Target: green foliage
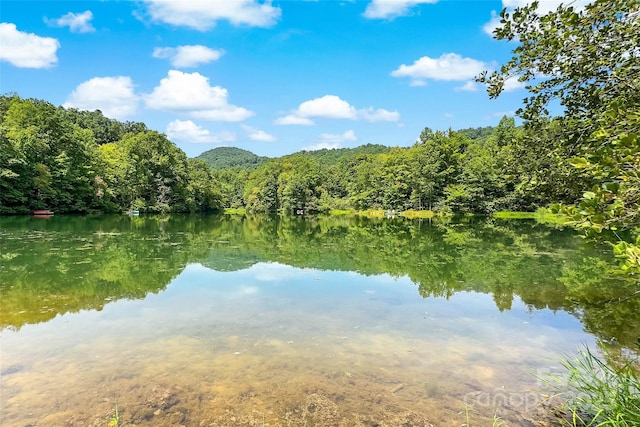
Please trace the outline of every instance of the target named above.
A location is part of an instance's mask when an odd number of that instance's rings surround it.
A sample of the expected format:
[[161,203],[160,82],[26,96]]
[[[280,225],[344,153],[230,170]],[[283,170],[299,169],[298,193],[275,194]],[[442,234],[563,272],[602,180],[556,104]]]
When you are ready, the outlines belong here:
[[[104,117],[99,111],[89,112],[54,107],[46,102],[9,96],[1,98],[2,123],[0,129],[0,213],[26,213],[35,208],[46,208],[59,212],[110,212],[134,209],[144,212],[193,212],[225,208],[245,209],[249,212],[320,213],[332,210],[434,210],[457,213],[488,213],[503,209],[527,210],[537,207],[520,192],[522,168],[516,167],[520,132],[513,120],[505,117],[496,128],[467,129],[463,132],[424,130],[415,146],[405,148],[393,148],[370,144],[354,148],[301,152],[275,159],[262,158],[244,150],[220,147],[191,160],[163,135],[149,130],[142,123],[121,123]],[[205,167],[205,158],[214,169]]]
[[296,209],[303,209],[307,212],[326,212],[332,209],[365,211],[363,210],[437,210],[443,212],[488,214],[500,210],[533,210],[555,200],[556,189],[567,186],[531,186],[532,179],[527,170],[541,171],[527,165],[536,163],[539,168],[538,152],[523,150],[523,131],[515,126],[514,118],[504,117],[497,127],[467,130],[475,139],[471,139],[461,132],[424,130],[414,146],[406,148],[387,148],[381,152],[380,146],[370,145],[350,149],[303,152],[271,160],[254,170],[241,175],[230,170],[216,174],[223,183],[223,204],[236,208],[245,206],[249,212],[280,212],[291,213]]
[[428,210],[408,210],[403,212],[402,211],[401,216],[412,219],[416,218],[420,218],[427,219],[433,218],[436,216],[435,212]]
[[196,161],[187,161],[186,155],[163,135],[147,130],[143,123],[122,123],[105,117],[98,111],[90,112],[64,109],[39,100],[24,100],[15,95],[0,97],[0,214],[13,214],[28,213],[32,210],[47,208],[58,213],[75,212],[79,213],[120,211],[134,208],[149,212],[214,210],[221,207],[222,196],[208,168]]
[[563,377],[550,377],[551,382],[559,388],[564,398],[564,408],[568,411],[568,415],[564,421],[566,425],[575,426],[594,426],[627,427],[640,425],[640,380],[631,361],[617,367],[615,363],[607,363],[594,354],[588,347],[579,352],[576,357],[563,359],[562,364],[566,371]]
[[259,168],[250,175],[245,186],[244,200],[246,201],[246,207],[248,212],[255,213],[265,213],[274,212],[279,208],[278,197],[278,180],[281,168],[277,161],[271,161]]
[[116,120],[105,117],[99,110],[91,111],[82,111],[75,109],[66,109],[59,107],[66,120],[76,124],[81,128],[89,130],[93,133],[96,143],[99,145],[118,142],[127,133],[137,133],[144,132],[148,130],[145,124],[138,122],[127,122],[123,123]]
[[[640,234],[640,113],[640,56],[637,48],[640,43],[640,4],[635,0],[598,0],[585,6],[584,11],[576,11],[570,6],[562,6],[546,15],[536,14],[537,3],[516,9],[513,13],[501,12],[501,26],[495,32],[496,38],[502,40],[519,40],[513,58],[492,74],[483,73],[478,80],[488,84],[489,95],[496,98],[504,89],[506,80],[514,78],[526,83],[530,93],[518,113],[525,120],[528,142],[523,146],[529,151],[539,151],[542,162],[531,170],[531,188],[540,187],[541,179],[535,170],[544,170],[551,178],[548,182],[552,187],[566,189],[566,194],[555,194],[555,201],[573,204],[564,210],[590,238],[610,241],[616,247],[616,255],[627,260],[623,268],[628,273],[640,272],[635,244]],[[558,101],[563,111],[559,117],[550,118],[549,104]]]
[[457,130],[458,133],[462,134],[471,140],[480,141],[485,141],[494,134],[495,128],[491,126],[486,126],[488,127],[469,128]]
[[224,214],[233,215],[245,215],[246,213],[246,209],[232,208],[225,208],[224,210]]
[[264,163],[269,158],[257,156],[249,151],[234,147],[216,147],[197,156],[197,158],[202,160],[211,168],[217,170],[234,168],[238,169],[253,169]]
[[43,101],[23,100],[15,96],[0,98],[1,109],[4,113],[0,122],[0,213],[23,213],[37,208],[54,207],[60,211],[87,212],[102,206],[94,197],[96,186],[95,178],[98,167],[96,156],[96,145],[92,132],[66,120],[62,111]]
[[373,155],[385,153],[391,150],[390,147],[378,144],[367,144],[352,148],[325,149],[310,151],[302,151],[295,154],[313,158],[321,164],[330,165],[335,165],[346,159],[364,155]]

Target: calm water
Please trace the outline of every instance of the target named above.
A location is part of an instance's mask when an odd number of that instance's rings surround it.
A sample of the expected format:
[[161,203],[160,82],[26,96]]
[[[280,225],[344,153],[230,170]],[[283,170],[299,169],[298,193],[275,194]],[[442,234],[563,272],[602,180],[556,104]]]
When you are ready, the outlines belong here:
[[0,426],[106,426],[117,402],[121,424],[143,426],[459,426],[466,422],[465,406],[473,425],[490,425],[495,413],[510,426],[528,425],[543,418],[544,387],[535,379],[538,374],[559,372],[560,355],[574,353],[583,345],[605,345],[621,355],[629,355],[640,335],[640,297],[627,297],[637,290],[637,283],[616,278],[606,250],[589,248],[574,233],[525,222],[435,223],[395,220],[209,217],[56,217],[46,220],[27,218],[0,218]]

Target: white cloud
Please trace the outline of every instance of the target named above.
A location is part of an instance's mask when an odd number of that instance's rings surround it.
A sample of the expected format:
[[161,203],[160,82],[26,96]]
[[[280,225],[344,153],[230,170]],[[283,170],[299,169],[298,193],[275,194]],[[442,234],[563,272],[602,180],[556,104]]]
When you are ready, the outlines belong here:
[[319,142],[315,144],[301,148],[307,151],[314,151],[319,150],[326,149],[330,150],[340,148],[342,142],[354,142],[358,140],[358,139],[353,130],[348,130],[341,134],[334,134],[324,133],[319,136],[318,140]]
[[213,61],[217,60],[224,54],[224,50],[216,50],[200,45],[183,45],[185,46],[155,48],[152,57],[164,59],[169,59],[173,66],[181,68],[193,67]]
[[116,77],[96,77],[82,83],[75,88],[65,102],[64,107],[91,111],[97,109],[101,110],[104,115],[108,117],[120,120],[132,116],[136,112],[139,100],[139,96],[134,93],[134,85],[130,77],[126,76],[118,76]]
[[519,81],[517,75],[516,77],[513,77],[507,78],[504,82],[503,92],[509,92],[517,90],[525,87],[525,83]]
[[238,122],[253,116],[255,113],[242,107],[238,107],[233,105],[228,104],[222,108],[206,110],[193,111],[189,113],[190,117],[211,121]]
[[446,112],[446,113],[443,114],[444,118],[449,119],[451,119],[455,117],[454,114]]
[[78,14],[70,12],[57,19],[49,19],[45,18],[45,22],[52,26],[59,27],[69,27],[70,31],[76,33],[87,33],[96,31],[90,22],[93,18],[93,13],[88,10]]
[[325,96],[301,103],[296,112],[298,116],[305,117],[318,117],[325,118],[348,119],[354,119],[356,116],[356,112],[355,108],[345,101],[334,95],[325,95]]
[[56,38],[42,37],[32,33],[20,32],[14,23],[0,23],[0,60],[6,61],[17,67],[26,68],[47,68],[57,64],[57,58],[56,53],[61,44]]
[[254,115],[252,111],[228,103],[228,90],[219,86],[210,86],[208,78],[198,73],[186,73],[176,70],[170,70],[167,77],[163,78],[150,94],[144,95],[145,104],[147,108],[151,109],[180,112],[194,118],[216,121],[242,121]]
[[474,92],[478,91],[478,84],[477,84],[473,81],[468,81],[462,86],[457,87],[454,89],[456,92],[463,91]]
[[373,107],[369,107],[365,109],[358,110],[358,117],[371,122],[387,121],[388,122],[397,122],[400,117],[399,113],[396,111],[390,111],[383,109],[374,109]]
[[340,143],[331,143],[324,142],[320,143],[308,146],[302,148],[302,150],[309,151],[315,151],[325,149],[330,150],[340,148]]
[[259,130],[246,125],[242,125],[242,128],[247,132],[248,136],[251,140],[263,142],[271,142],[276,141],[276,138],[272,135],[262,130]]
[[489,35],[493,36],[493,34],[494,30],[498,28],[500,25],[501,18],[500,17],[496,12],[497,11],[492,11],[491,13],[491,17],[490,21],[489,21],[483,25],[483,31]]
[[294,110],[289,114],[274,121],[275,124],[284,125],[314,125],[312,118],[347,119],[352,120],[361,119],[373,122],[382,121],[399,121],[399,113],[395,111],[394,112],[383,109],[375,109],[372,107],[358,110],[347,102],[334,95],[326,95],[322,97],[303,102]]
[[425,56],[417,60],[411,65],[407,65],[403,64],[390,74],[394,77],[410,77],[414,85],[424,84],[426,79],[450,81],[467,80],[473,78],[487,68],[487,64],[481,61],[470,58],[465,58],[455,53],[446,53],[437,58],[432,58]]
[[367,18],[376,19],[383,19],[387,18],[391,19],[400,16],[406,15],[413,6],[423,3],[436,3],[438,0],[372,0],[367,7],[363,15]]
[[325,143],[332,144],[344,142],[349,141],[357,141],[357,138],[353,130],[349,130],[341,134],[332,134],[324,133],[320,135],[319,139],[321,143]]
[[305,269],[299,269],[275,262],[262,262],[255,264],[248,269],[254,279],[260,281],[281,281],[286,278],[304,275],[310,273]]
[[192,143],[218,143],[231,142],[236,140],[236,137],[234,133],[225,131],[215,134],[206,129],[203,128],[190,120],[174,120],[167,125],[166,132],[168,138],[173,141]]
[[315,123],[311,119],[303,117],[296,116],[295,114],[291,114],[283,117],[277,118],[279,119],[274,120],[274,124],[281,125],[312,125]]
[[158,0],[145,0],[150,14],[153,20],[177,26],[184,26],[203,31],[214,27],[219,20],[227,20],[235,25],[244,25],[260,27],[270,27],[276,24],[281,15],[281,8],[271,6],[270,0],[260,4],[254,0],[210,1]]
[[[408,66],[404,64],[390,74],[395,77],[407,77],[411,78],[411,85],[416,86],[425,85],[428,79],[434,80],[451,81],[466,81],[463,85],[453,88],[457,92],[463,91],[472,92],[478,91],[479,85],[472,80],[484,70],[491,72],[495,65],[494,63],[488,63],[470,58],[465,58],[455,53],[448,53],[442,55],[438,58],[423,57],[415,61],[412,65]],[[522,88],[526,85],[518,81],[517,77],[513,77],[505,80],[505,85],[503,90],[507,92],[517,90]]]

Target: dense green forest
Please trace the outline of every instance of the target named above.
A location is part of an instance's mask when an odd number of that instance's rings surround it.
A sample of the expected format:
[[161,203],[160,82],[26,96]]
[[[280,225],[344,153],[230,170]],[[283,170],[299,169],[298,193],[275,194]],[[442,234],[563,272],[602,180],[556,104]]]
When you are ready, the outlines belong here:
[[325,211],[332,208],[364,210],[369,209],[391,209],[395,210],[426,209],[457,213],[489,213],[499,210],[532,210],[558,200],[569,202],[575,201],[580,193],[563,186],[553,186],[552,181],[561,181],[564,177],[551,171],[544,180],[536,183],[530,165],[538,153],[528,151],[519,143],[521,131],[514,125],[514,119],[504,117],[489,137],[472,140],[461,132],[424,130],[413,147],[397,147],[380,154],[352,154],[334,162],[326,162],[320,158],[299,153],[269,161],[248,175],[243,200],[248,212],[282,211],[291,212],[298,207],[309,211]]
[[162,134],[147,129],[144,124],[131,122],[123,123],[104,117],[100,111],[87,112],[55,106],[42,100],[22,99],[16,95],[0,96],[0,214],[16,214],[27,213],[34,209],[48,209],[62,213],[110,212],[137,209],[147,212],[181,212],[210,210],[220,208],[220,197],[209,169],[203,161],[189,158]]
[[312,213],[338,209],[430,209],[458,213],[488,213],[498,210],[530,210],[557,201],[573,202],[581,195],[577,186],[572,192],[567,186],[550,184],[564,179],[564,175],[549,170],[544,181],[536,181],[530,166],[534,159],[539,167],[539,152],[528,150],[522,143],[522,130],[516,127],[513,118],[504,117],[497,127],[444,132],[425,129],[413,147],[391,147],[370,144],[359,147],[333,150],[305,151],[273,159],[256,156],[248,151],[227,147],[212,150],[192,160],[162,134],[150,130],[142,123],[122,123],[105,117],[98,111],[88,112],[54,106],[46,101],[20,98],[17,94],[0,97],[0,214],[17,214],[45,208],[61,213],[111,212],[135,209],[145,212],[184,212],[210,210],[225,207],[245,208],[250,212],[291,212],[298,208]]
[[196,158],[203,160],[211,169],[227,169],[237,167],[241,169],[249,169],[254,168],[265,162],[269,158],[259,156],[249,151],[234,147],[218,147],[200,154]]

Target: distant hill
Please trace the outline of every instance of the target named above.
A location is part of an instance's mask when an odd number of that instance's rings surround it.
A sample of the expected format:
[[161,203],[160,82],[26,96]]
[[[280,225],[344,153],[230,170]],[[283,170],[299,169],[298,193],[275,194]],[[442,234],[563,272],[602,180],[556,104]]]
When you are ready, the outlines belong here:
[[484,140],[490,137],[495,131],[495,127],[491,126],[486,126],[488,127],[469,128],[457,130],[456,132],[462,134],[466,136],[472,140]]
[[212,169],[227,169],[237,167],[243,169],[253,169],[268,160],[268,157],[261,157],[249,151],[234,147],[218,147],[205,152],[196,157],[196,158],[204,160]]
[[[218,170],[234,168],[247,169],[254,169],[270,158],[266,157],[261,157],[249,151],[233,147],[219,147],[206,151],[195,158],[204,160],[212,169]],[[342,159],[360,155],[368,155],[384,153],[390,151],[390,147],[378,144],[367,144],[353,148],[325,149],[310,151],[302,151],[281,157],[296,156],[307,156],[320,161],[325,165],[336,164]]]
[[310,151],[302,151],[292,154],[295,155],[299,155],[308,156],[316,159],[327,165],[330,164],[337,164],[342,159],[360,155],[371,155],[383,153],[390,151],[391,147],[378,144],[368,144],[352,148],[325,149]]

